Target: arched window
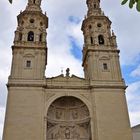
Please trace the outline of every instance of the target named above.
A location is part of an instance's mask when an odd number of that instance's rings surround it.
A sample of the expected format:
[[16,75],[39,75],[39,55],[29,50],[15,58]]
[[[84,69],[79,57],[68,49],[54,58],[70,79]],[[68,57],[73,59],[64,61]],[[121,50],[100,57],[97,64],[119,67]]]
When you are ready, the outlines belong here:
[[90,37],[91,44],[93,44],[93,39],[94,38]]
[[34,41],[34,32],[30,31],[28,34],[28,41]]
[[103,35],[99,35],[98,38],[99,45],[100,43],[101,45],[104,44],[104,39]]
[[42,32],[39,36],[39,42],[42,42],[42,36],[43,38]]
[[33,0],[34,5],[35,3],[35,1],[37,0]]
[[26,67],[29,68],[31,67],[31,62],[32,61],[28,60],[26,62]]

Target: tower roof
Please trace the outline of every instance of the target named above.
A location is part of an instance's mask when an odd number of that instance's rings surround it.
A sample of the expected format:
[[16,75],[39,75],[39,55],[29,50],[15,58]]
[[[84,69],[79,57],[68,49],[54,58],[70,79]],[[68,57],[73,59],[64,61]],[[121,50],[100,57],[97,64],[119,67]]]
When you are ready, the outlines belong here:
[[87,5],[88,9],[87,17],[88,15],[88,17],[94,15],[100,15],[101,14],[100,1],[101,0],[86,0]]
[[27,3],[26,10],[29,11],[41,11],[41,6],[40,8],[41,4],[41,1],[43,0],[28,0],[28,5]]

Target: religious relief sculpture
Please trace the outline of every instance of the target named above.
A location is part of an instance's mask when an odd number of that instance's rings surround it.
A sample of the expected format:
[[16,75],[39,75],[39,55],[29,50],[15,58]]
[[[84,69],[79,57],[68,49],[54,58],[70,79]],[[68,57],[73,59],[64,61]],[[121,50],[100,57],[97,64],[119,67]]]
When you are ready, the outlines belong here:
[[62,115],[62,114],[61,110],[56,110],[56,119],[60,119]]
[[48,110],[47,119],[48,117],[47,124],[47,140],[89,140],[90,134],[88,130],[90,130],[90,121],[89,112],[87,107],[83,102],[76,98],[72,97],[61,97],[61,98],[54,101]]
[[77,110],[73,110],[72,113],[73,120],[74,119],[78,119],[78,111]]
[[65,139],[70,139],[70,129],[67,127],[65,130]]
[[60,126],[52,132],[51,133],[49,137],[49,139],[54,140],[52,139],[59,140],[63,140],[61,139],[66,140],[79,140],[80,138],[80,134],[78,133],[78,129],[76,129],[76,126],[67,126],[64,125]]
[[59,129],[57,133],[55,135],[54,139],[58,140],[61,139],[61,130]]

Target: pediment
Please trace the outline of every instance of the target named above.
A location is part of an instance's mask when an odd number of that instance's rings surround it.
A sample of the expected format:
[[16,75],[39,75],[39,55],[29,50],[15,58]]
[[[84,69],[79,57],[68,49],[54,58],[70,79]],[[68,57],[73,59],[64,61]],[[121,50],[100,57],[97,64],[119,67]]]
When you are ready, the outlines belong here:
[[62,73],[61,75],[59,75],[55,77],[47,78],[48,80],[61,81],[82,81],[86,79],[79,77],[75,75],[68,76],[64,76]]
[[69,88],[84,88],[86,86],[87,88],[88,84],[88,81],[83,78],[73,75],[69,76],[59,75],[58,76],[49,78],[46,79],[46,83],[47,85],[45,86],[50,87],[54,87]]

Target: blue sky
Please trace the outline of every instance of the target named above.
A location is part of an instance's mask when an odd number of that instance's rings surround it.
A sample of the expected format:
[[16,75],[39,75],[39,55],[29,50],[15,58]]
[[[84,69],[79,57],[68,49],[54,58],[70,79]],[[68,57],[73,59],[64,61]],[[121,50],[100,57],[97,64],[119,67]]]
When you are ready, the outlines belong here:
[[[42,0],[42,7],[43,11],[46,11],[49,18],[49,25],[47,39],[48,43],[48,64],[46,70],[46,76],[48,77],[60,75],[62,67],[65,70],[68,66],[71,70],[71,73],[81,77],[83,76],[83,69],[81,65],[82,61],[82,55],[81,51],[83,47],[83,37],[82,33],[81,28],[82,21],[87,11],[86,4],[86,0],[66,0],[68,1],[60,0]],[[128,5],[122,6],[120,5],[120,1],[116,0],[102,0],[101,5],[102,9],[112,22],[112,28],[116,34],[117,38],[118,49],[120,49],[120,58],[122,73],[128,87],[126,91],[127,102],[129,110],[129,114],[131,123],[131,126],[133,126],[140,123],[140,27],[139,29],[140,21],[140,14],[135,9],[129,10]],[[1,30],[0,38],[1,36],[0,43],[0,86],[1,90],[0,95],[0,140],[1,140],[2,130],[3,126],[7,92],[6,85],[8,77],[10,72],[12,52],[11,54],[11,46],[13,43],[14,36],[14,32],[17,26],[17,22],[16,17],[21,10],[25,9],[26,4],[28,0],[14,0],[12,5],[8,3],[8,0],[0,0],[0,7],[1,10],[0,15],[0,32]]]
[[122,66],[122,73],[127,85],[131,84],[131,83],[140,81],[140,77],[138,76],[136,77],[131,74],[136,68],[137,70],[137,65],[132,66],[131,67],[129,66]]

